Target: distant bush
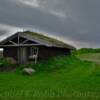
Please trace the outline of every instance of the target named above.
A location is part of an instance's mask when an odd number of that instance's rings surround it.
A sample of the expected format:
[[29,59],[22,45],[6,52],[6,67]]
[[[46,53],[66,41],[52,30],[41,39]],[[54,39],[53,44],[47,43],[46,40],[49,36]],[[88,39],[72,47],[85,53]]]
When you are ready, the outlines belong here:
[[80,48],[82,49],[79,49],[73,53],[75,54],[79,54],[90,53],[100,53],[100,48],[92,49],[94,48]]

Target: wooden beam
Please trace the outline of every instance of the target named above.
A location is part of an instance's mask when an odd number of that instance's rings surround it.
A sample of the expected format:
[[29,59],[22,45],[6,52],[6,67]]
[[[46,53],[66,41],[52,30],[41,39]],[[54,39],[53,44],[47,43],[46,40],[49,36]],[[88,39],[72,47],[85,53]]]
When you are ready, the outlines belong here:
[[19,42],[19,38],[20,40],[19,36],[19,32],[18,34],[18,38],[17,36],[18,42],[18,46],[17,51],[18,63],[19,65],[20,63],[20,53]]
[[42,45],[46,43],[39,40],[34,38],[33,40],[33,38],[29,36],[25,36],[20,34],[20,37],[24,38],[31,41],[38,43]]
[[22,42],[19,44],[23,44],[27,42],[28,41],[30,40],[26,40]]
[[20,46],[18,47],[22,46],[24,47],[25,46],[43,46],[39,44],[17,44],[15,45],[0,45],[0,47],[17,47]]
[[9,42],[15,45],[18,44],[13,41],[9,40]]
[[18,45],[20,43],[20,39],[19,34],[18,32]]
[[17,34],[16,32],[16,34],[14,34],[10,36],[2,41],[1,40],[1,44],[4,44],[10,40],[15,39],[13,38],[17,37],[18,32]]

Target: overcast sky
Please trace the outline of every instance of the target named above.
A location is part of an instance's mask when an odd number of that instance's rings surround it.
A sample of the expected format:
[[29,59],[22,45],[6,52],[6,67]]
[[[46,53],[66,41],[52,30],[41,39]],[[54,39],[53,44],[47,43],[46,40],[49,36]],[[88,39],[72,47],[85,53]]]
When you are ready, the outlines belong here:
[[77,47],[100,47],[100,0],[0,0],[0,39],[4,39],[3,38],[16,32],[17,31],[22,31],[22,29],[26,30],[26,29],[34,31],[38,31],[46,34],[51,36],[55,36],[58,39],[60,39]]

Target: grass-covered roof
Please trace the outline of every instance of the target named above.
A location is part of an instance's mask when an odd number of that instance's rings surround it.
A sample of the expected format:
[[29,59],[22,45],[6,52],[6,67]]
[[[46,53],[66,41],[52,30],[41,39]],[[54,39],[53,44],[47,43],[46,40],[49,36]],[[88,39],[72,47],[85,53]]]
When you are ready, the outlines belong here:
[[4,44],[5,43],[13,38],[13,37],[18,36],[18,34],[23,37],[27,38],[27,39],[35,41],[39,43],[41,44],[39,45],[44,45],[50,47],[56,47],[65,48],[74,49],[76,48],[66,43],[64,43],[64,42],[51,37],[44,35],[40,33],[33,32],[29,31],[24,31],[26,32],[16,32],[18,33],[14,34],[13,35],[8,37],[2,41],[0,41],[0,45],[3,46]]
[[48,45],[49,46],[59,47],[66,48],[74,49],[76,48],[68,44],[54,38],[52,38],[48,36],[44,35],[40,33],[33,32],[27,31],[21,33],[25,35],[23,36],[27,35],[26,36],[31,38],[42,42]]

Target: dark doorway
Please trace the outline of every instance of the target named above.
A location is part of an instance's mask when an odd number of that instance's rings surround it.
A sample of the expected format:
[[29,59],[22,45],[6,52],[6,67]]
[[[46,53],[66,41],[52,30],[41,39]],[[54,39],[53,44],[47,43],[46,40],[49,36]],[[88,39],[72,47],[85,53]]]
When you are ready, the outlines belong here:
[[25,47],[19,47],[18,52],[18,62],[19,64],[23,64],[27,63],[27,48]]

